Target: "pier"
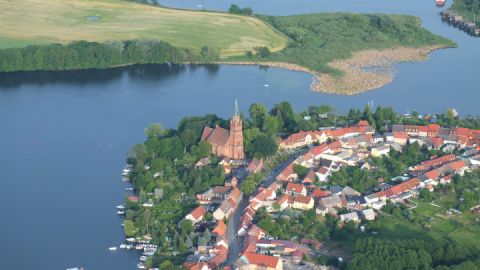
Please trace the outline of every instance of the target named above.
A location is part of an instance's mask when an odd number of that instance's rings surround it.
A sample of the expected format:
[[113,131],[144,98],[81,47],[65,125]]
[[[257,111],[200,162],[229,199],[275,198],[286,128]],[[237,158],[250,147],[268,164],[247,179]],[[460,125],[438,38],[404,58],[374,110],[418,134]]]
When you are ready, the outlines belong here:
[[447,11],[442,11],[440,14],[443,21],[445,21],[449,24],[454,26],[472,36],[479,37],[480,35],[480,27],[477,26],[475,22],[472,22],[465,19],[461,16],[454,12],[449,10],[445,10]]

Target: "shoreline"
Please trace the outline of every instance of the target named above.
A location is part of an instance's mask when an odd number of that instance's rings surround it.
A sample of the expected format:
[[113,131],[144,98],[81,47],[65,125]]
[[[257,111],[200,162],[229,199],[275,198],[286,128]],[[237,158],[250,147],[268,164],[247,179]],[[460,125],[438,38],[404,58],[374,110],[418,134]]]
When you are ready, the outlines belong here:
[[450,48],[450,46],[440,45],[415,48],[401,47],[397,47],[386,49],[373,49],[354,52],[351,58],[333,60],[328,65],[339,70],[345,74],[337,76],[312,70],[301,65],[284,62],[264,61],[215,61],[202,64],[243,65],[252,65],[272,67],[308,73],[314,77],[310,87],[312,91],[332,94],[347,95],[354,95],[380,88],[392,82],[395,77],[396,71],[395,65],[400,63],[415,62],[419,62],[428,60],[430,53],[436,50]]

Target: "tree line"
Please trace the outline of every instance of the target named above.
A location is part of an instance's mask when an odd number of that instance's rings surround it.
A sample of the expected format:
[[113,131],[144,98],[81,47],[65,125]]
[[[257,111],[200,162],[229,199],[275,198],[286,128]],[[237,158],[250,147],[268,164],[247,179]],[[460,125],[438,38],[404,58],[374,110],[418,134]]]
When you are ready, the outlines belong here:
[[116,41],[104,43],[83,41],[78,41],[68,44],[32,45],[21,48],[9,48],[0,50],[0,72],[24,71],[47,70],[63,70],[97,68],[106,68],[123,65],[134,64],[151,64],[174,63],[217,59],[219,55],[219,50],[207,47],[203,47],[201,52],[175,47],[166,42],[155,40],[128,40],[126,41]]

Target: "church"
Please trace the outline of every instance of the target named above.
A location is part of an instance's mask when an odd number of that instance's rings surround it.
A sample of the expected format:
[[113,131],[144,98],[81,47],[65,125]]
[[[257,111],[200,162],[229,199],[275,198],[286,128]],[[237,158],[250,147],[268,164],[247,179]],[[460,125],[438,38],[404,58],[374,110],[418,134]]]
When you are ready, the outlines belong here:
[[211,153],[215,155],[238,160],[244,160],[243,134],[242,125],[242,121],[239,113],[237,100],[235,104],[234,114],[230,121],[230,130],[225,129],[218,126],[214,127],[216,128],[205,127],[201,137],[201,141],[206,141],[210,143],[211,147]]

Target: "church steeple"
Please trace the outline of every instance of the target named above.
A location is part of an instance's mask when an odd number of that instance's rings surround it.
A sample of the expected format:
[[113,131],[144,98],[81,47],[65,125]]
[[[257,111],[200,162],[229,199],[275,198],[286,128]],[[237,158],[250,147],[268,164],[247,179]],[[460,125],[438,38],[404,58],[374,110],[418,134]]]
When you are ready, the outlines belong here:
[[237,99],[235,99],[234,112],[234,116],[239,116],[239,112]]
[[243,135],[242,120],[241,120],[238,106],[238,102],[236,98],[235,101],[234,110],[234,114],[230,121],[230,133],[231,151],[231,155],[232,155],[234,159],[244,159],[243,139]]

